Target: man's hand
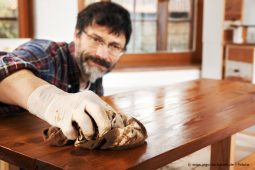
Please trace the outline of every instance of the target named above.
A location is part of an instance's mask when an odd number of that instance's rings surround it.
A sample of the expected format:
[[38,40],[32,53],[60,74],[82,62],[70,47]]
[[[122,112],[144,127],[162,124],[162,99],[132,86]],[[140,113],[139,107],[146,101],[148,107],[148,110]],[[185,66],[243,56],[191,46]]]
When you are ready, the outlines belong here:
[[[111,113],[115,112],[110,106],[101,99],[96,94],[91,91],[85,91],[77,93],[67,93],[63,91],[52,85],[43,85],[34,90],[28,99],[27,107],[29,111],[54,126],[61,128],[65,136],[69,139],[73,140],[77,138],[78,136],[76,129],[72,126],[73,122],[76,122],[82,131],[83,134],[88,140],[92,138],[96,131],[95,126],[98,128],[98,134],[100,137],[110,130],[112,126],[110,117]],[[123,123],[120,121],[118,122],[121,124]],[[117,126],[123,126],[122,124]]]

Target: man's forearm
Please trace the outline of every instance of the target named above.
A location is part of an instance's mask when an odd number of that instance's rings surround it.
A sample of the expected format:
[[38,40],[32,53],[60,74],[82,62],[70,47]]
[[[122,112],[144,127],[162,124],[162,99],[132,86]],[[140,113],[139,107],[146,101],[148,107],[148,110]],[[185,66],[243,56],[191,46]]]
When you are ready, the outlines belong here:
[[0,102],[2,102],[8,104],[17,105],[25,109],[27,109],[27,102],[28,98],[33,91],[38,87],[49,83],[35,76],[31,71],[27,70],[21,70],[17,72],[16,72],[2,80],[0,83]]

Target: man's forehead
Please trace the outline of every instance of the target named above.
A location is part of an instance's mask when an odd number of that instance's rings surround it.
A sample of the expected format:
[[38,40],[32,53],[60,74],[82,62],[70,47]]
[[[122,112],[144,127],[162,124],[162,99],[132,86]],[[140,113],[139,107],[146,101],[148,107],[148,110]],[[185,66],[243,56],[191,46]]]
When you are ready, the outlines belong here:
[[88,32],[90,34],[95,34],[95,35],[109,39],[114,39],[112,40],[116,41],[120,43],[124,43],[125,44],[126,39],[124,33],[116,34],[111,32],[111,28],[110,28],[106,26],[102,26],[95,23],[94,23],[90,25],[85,28],[86,32]]
[[115,34],[111,32],[111,28],[108,28],[110,27],[99,25],[94,23],[90,25],[85,28],[85,30],[90,32],[97,33],[104,33],[111,34],[115,36],[118,36],[122,33],[118,34]]

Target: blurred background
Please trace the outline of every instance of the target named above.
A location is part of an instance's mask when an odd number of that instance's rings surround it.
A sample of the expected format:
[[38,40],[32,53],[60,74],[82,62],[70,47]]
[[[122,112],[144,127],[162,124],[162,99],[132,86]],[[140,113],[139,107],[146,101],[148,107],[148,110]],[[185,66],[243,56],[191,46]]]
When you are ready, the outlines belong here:
[[[115,69],[104,77],[105,96],[140,88],[151,87],[158,87],[167,85],[201,78],[226,79],[251,83],[255,82],[254,52],[255,42],[255,0],[110,0],[122,5],[129,11],[131,15],[133,31],[131,39],[126,52]],[[88,5],[99,0],[0,0],[0,51],[11,51],[21,44],[34,38],[41,39],[49,39],[55,41],[62,41],[71,42],[73,38],[76,19],[78,12]],[[247,156],[255,151],[255,131],[253,127],[237,135],[237,147],[236,161],[245,160]],[[209,161],[210,152],[210,148],[208,147],[191,155],[166,166],[162,169],[186,169],[188,162],[204,162]],[[12,168],[2,162],[0,169]],[[255,160],[255,157],[250,160]]]

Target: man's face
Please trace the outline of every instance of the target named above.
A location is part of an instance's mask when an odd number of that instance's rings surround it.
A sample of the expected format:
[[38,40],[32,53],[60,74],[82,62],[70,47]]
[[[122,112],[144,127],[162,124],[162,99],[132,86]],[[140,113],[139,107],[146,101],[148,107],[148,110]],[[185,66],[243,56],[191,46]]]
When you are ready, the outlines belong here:
[[80,32],[76,29],[74,41],[75,45],[75,57],[81,72],[81,80],[87,79],[84,77],[88,77],[91,82],[95,82],[96,79],[103,76],[106,73],[112,70],[123,53],[123,49],[125,45],[126,40],[124,34],[117,35],[109,33],[111,29],[94,24],[92,24]]

